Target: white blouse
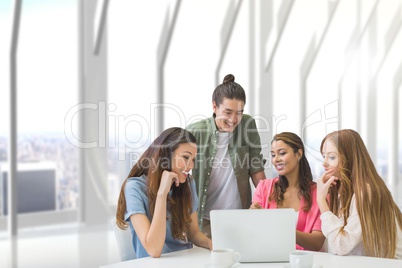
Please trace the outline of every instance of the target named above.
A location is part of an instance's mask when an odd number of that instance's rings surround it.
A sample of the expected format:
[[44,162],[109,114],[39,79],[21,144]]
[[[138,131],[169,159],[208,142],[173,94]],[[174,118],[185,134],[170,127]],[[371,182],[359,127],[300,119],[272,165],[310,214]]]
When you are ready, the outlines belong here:
[[[337,255],[358,255],[365,256],[362,238],[362,232],[360,220],[356,207],[356,202],[354,194],[351,201],[349,218],[347,220],[347,224],[344,228],[343,234],[339,233],[340,229],[344,226],[344,222],[342,218],[339,218],[331,212],[329,211],[322,213],[320,217],[322,222],[322,232],[327,239],[328,245],[328,252]],[[398,228],[397,236],[398,235],[396,254],[395,258],[402,259],[402,231]]]

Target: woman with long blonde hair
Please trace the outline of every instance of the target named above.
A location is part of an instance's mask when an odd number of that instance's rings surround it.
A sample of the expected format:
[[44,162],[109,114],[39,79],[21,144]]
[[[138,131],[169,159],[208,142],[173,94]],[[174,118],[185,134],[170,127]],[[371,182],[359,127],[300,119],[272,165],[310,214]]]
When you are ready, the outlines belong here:
[[325,171],[318,181],[317,201],[321,212],[322,230],[328,241],[328,252],[340,255],[362,255],[374,257],[393,258],[402,259],[402,213],[394,201],[390,192],[382,179],[377,172],[366,147],[360,135],[354,130],[346,129],[330,133],[323,139],[320,149],[324,159],[323,164]]
[[122,185],[118,201],[116,217],[116,223],[122,229],[130,228],[133,238],[133,248],[138,258],[149,256],[158,257],[164,253],[191,248],[194,244],[201,247],[212,249],[212,241],[199,230],[197,217],[198,199],[194,181],[188,174],[194,166],[197,150],[195,137],[189,132],[181,128],[168,128],[157,137],[132,168],[127,178]]

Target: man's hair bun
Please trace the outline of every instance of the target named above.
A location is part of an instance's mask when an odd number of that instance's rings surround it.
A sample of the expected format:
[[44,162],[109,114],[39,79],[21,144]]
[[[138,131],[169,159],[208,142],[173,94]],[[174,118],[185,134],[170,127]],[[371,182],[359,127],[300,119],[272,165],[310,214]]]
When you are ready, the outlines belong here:
[[231,74],[229,74],[225,76],[223,82],[223,84],[231,82],[234,82],[235,81],[235,77]]

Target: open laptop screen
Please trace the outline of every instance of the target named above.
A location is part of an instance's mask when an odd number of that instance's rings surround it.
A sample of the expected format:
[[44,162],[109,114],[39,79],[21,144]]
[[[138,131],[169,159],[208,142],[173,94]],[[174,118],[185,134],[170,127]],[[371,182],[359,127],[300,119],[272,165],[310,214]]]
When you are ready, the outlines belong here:
[[229,248],[233,249],[241,254],[240,262],[285,262],[289,261],[289,252],[296,250],[296,214],[295,209],[246,209],[224,210],[212,210],[210,214],[212,243],[214,249],[221,248]]

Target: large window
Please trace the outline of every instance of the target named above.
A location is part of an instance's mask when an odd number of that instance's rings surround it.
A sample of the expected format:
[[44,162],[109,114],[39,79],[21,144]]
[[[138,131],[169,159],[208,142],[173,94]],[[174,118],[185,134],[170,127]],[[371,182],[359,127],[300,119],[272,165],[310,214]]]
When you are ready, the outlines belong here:
[[[72,0],[58,1],[33,0],[23,2],[21,15],[17,59],[17,121],[17,171],[18,213],[52,212],[76,209],[79,203],[78,174],[78,149],[68,142],[65,136],[65,128],[72,132],[77,133],[77,120],[73,117],[69,122],[65,122],[69,111],[78,102],[77,61],[78,57],[77,48],[77,2]],[[2,169],[1,178],[3,192],[0,196],[5,197],[7,185],[7,161],[9,120],[10,116],[9,101],[9,83],[8,79],[9,68],[10,38],[12,23],[13,1],[1,1],[0,8],[0,15],[1,25],[7,25],[7,31],[1,31],[1,40],[0,49],[2,57],[1,63],[1,95],[6,97],[1,98],[1,110],[0,114],[2,125],[0,133],[0,158]],[[6,213],[7,201],[2,198],[2,218]]]
[[[106,32],[101,48],[104,57],[99,65],[88,45],[79,51],[79,34],[87,43],[93,24],[91,7],[103,1],[43,0],[23,1],[17,58],[18,120],[18,168],[21,178],[21,197],[26,189],[38,188],[37,195],[51,197],[52,207],[24,208],[20,212],[71,212],[84,203],[84,196],[79,190],[81,184],[90,193],[95,192],[98,200],[107,201],[107,206],[115,205],[122,182],[135,162],[157,134],[157,120],[162,119],[164,128],[175,126],[184,127],[193,121],[212,115],[211,93],[224,76],[231,72],[246,91],[247,99],[245,111],[260,119],[257,123],[265,130],[261,134],[265,146],[264,155],[268,160],[266,173],[269,177],[277,175],[275,169],[271,167],[269,149],[271,136],[281,131],[293,131],[303,138],[315,178],[322,173],[319,146],[322,138],[329,132],[338,128],[353,128],[361,133],[380,173],[389,184],[399,181],[401,170],[401,126],[395,131],[395,124],[401,124],[402,111],[392,100],[402,95],[401,85],[395,85],[396,77],[401,76],[401,41],[399,7],[401,0],[383,1],[275,1],[194,0],[109,1]],[[0,75],[0,167],[1,171],[0,228],[5,228],[6,201],[4,191],[7,186],[7,157],[10,113],[9,106],[9,69],[13,0],[1,0],[0,5]],[[79,168],[79,152],[88,152],[73,145],[66,136],[79,140],[84,131],[85,138],[100,137],[100,126],[107,128],[108,141],[104,147],[92,151],[99,159],[88,154],[80,160],[96,175],[80,179],[91,172]],[[89,109],[88,113],[102,112],[105,122],[84,122],[80,122],[85,129],[79,133],[77,105],[80,100],[97,107],[97,111]],[[78,20],[79,3],[86,7],[85,30],[79,29]],[[162,116],[158,119],[157,106],[161,100],[166,104]],[[104,160],[107,160],[107,181],[103,189],[103,174]],[[35,179],[36,172],[44,172],[43,180]],[[85,202],[83,211],[91,211],[90,202]],[[87,81],[79,71],[89,71]],[[85,56],[79,63],[79,52]],[[103,153],[106,147],[107,158]]]

